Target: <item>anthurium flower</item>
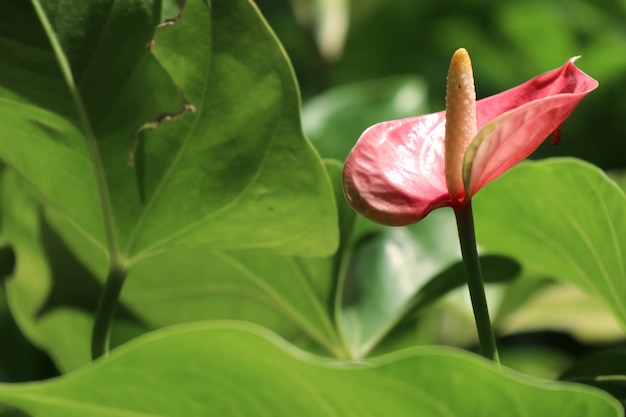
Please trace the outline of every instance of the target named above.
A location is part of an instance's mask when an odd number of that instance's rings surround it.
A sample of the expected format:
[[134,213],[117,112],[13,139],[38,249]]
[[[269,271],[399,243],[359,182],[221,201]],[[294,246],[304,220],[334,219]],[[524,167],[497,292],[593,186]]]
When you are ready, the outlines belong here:
[[585,95],[597,87],[599,83],[574,66],[575,58],[568,60],[563,66],[538,76],[518,86],[495,95],[476,101],[470,60],[465,49],[459,49],[453,57],[448,78],[446,111],[375,124],[362,134],[346,160],[343,177],[344,194],[355,210],[373,221],[388,225],[405,225],[419,221],[434,209],[443,206],[460,207],[484,186],[527,157],[568,117]]

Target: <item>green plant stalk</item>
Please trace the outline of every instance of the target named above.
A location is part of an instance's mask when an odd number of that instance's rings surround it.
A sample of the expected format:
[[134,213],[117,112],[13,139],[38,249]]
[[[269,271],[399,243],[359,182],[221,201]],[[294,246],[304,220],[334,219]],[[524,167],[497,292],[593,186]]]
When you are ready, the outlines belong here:
[[127,274],[126,270],[122,268],[112,267],[106,280],[95,315],[91,344],[91,351],[92,361],[108,353],[109,349],[110,334],[112,325],[121,291]]
[[455,213],[462,255],[473,310],[482,354],[486,358],[490,359],[499,364],[500,363],[495,338],[490,320],[488,308],[477,249],[471,199],[468,198],[466,203],[454,209]]
[[38,0],[32,0],[33,5],[43,27],[47,35],[74,103],[81,129],[84,135],[86,148],[93,167],[95,183],[99,197],[99,201],[102,213],[107,241],[110,261],[111,265],[116,265],[118,262],[118,248],[114,232],[113,219],[111,207],[110,197],[106,181],[106,177],[95,134],[93,130],[87,110],[73,76],[71,67],[63,49],[42,6]]
[[83,101],[78,87],[73,77],[72,69],[58,38],[39,0],[31,0],[36,13],[46,33],[74,103],[78,118],[85,140],[86,149],[92,164],[96,188],[98,192],[100,205],[108,247],[108,254],[110,265],[110,272],[98,305],[92,333],[92,358],[94,359],[108,352],[108,337],[116,306],[126,274],[120,263],[118,246],[114,231],[113,218],[110,197],[105,172],[94,131],[85,105]]

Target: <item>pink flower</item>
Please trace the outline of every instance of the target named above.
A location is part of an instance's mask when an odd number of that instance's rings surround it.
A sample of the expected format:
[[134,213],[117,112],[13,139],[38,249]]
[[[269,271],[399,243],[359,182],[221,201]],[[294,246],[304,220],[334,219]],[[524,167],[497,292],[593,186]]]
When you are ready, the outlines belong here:
[[597,87],[599,83],[575,67],[573,58],[560,67],[536,77],[518,86],[476,102],[469,57],[464,49],[459,49],[453,58],[448,79],[447,108],[450,121],[446,130],[446,111],[398,120],[379,123],[368,128],[361,136],[346,160],[343,177],[344,192],[348,201],[357,212],[376,222],[388,225],[404,225],[414,223],[422,219],[435,208],[446,206],[459,207],[484,186],[527,157],[568,117],[585,95]]

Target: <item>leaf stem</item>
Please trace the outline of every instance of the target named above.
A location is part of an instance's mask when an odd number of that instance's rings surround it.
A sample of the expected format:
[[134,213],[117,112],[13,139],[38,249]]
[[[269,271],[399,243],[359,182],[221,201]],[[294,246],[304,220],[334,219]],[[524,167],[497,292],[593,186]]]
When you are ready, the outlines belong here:
[[73,77],[72,69],[53,28],[43,8],[38,0],[31,0],[41,23],[46,33],[74,103],[76,109],[79,122],[85,138],[86,149],[91,160],[96,186],[98,193],[109,250],[109,258],[112,265],[117,264],[118,252],[117,243],[115,237],[111,209],[111,204],[105,172],[94,131],[91,125],[89,116],[78,87]]
[[104,229],[108,246],[108,254],[110,270],[97,310],[92,335],[92,356],[95,359],[108,351],[108,337],[116,306],[126,274],[126,270],[122,265],[114,229],[112,208],[106,175],[95,133],[93,129],[87,109],[73,75],[70,63],[48,18],[40,0],[31,0],[36,13],[47,36],[73,101],[80,127],[84,136],[86,148],[92,167],[96,187],[98,194]]
[[94,324],[92,332],[91,349],[92,361],[108,353],[111,328],[119,298],[127,273],[125,269],[117,267],[111,267],[104,286],[94,318]]
[[489,315],[488,308],[477,249],[471,199],[467,198],[461,206],[454,208],[456,218],[463,261],[479,339],[482,355],[487,358],[499,364],[500,362],[494,335]]

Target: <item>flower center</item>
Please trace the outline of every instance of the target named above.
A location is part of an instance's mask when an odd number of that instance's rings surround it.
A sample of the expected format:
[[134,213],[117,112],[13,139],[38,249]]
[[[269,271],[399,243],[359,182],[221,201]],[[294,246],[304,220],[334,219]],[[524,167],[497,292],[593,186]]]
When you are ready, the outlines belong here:
[[447,79],[446,105],[445,142],[445,171],[446,183],[453,200],[453,205],[464,200],[466,194],[463,182],[462,172],[464,155],[469,144],[476,135],[477,131],[476,112],[476,97],[470,57],[464,48],[460,48],[453,55],[450,66]]

